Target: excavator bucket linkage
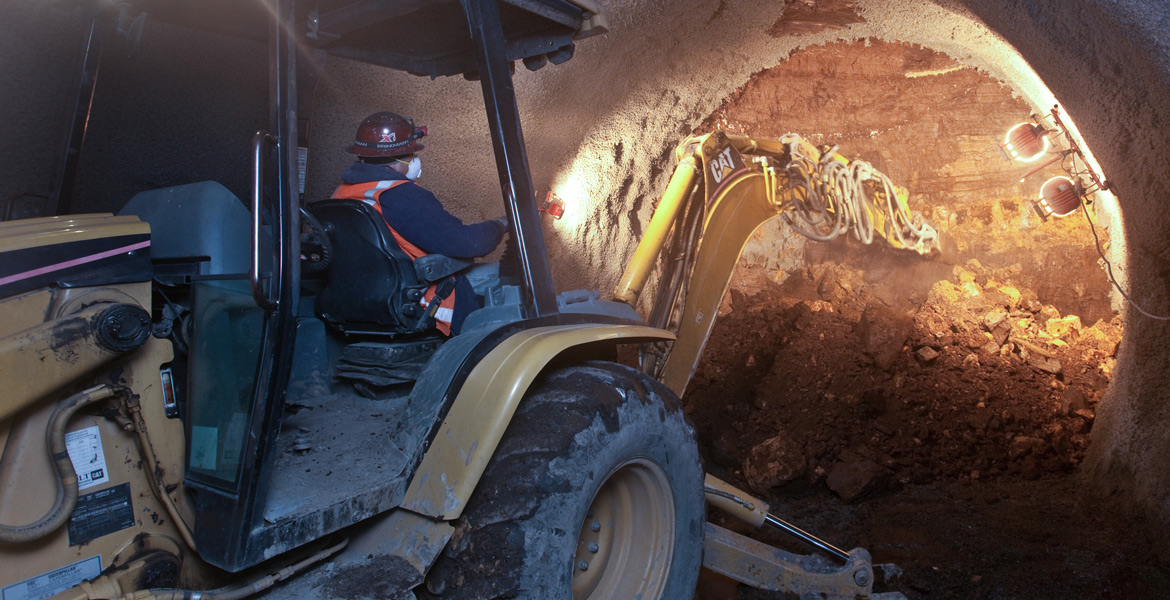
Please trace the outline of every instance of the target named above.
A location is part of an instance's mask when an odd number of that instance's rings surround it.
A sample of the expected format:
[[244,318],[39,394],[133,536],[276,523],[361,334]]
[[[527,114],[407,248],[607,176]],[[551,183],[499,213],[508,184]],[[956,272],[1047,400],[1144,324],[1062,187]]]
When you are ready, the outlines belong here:
[[856,599],[889,600],[905,600],[905,596],[899,592],[873,593],[874,570],[869,553],[865,549],[857,548],[849,552],[849,561],[842,566],[818,555],[799,555],[787,552],[725,529],[708,522],[704,529],[704,567],[754,588],[771,591],[780,591],[802,595],[812,593],[823,600],[851,600]]

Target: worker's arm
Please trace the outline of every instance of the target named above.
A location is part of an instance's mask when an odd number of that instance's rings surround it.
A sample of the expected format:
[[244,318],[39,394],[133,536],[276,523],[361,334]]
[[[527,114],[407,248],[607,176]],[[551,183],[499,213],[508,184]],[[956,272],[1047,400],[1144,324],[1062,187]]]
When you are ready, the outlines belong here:
[[488,254],[499,244],[506,229],[500,222],[495,220],[472,224],[464,224],[461,220],[447,212],[433,194],[417,185],[407,183],[381,195],[384,214],[390,226],[406,239],[426,252],[440,254],[455,258],[473,258]]

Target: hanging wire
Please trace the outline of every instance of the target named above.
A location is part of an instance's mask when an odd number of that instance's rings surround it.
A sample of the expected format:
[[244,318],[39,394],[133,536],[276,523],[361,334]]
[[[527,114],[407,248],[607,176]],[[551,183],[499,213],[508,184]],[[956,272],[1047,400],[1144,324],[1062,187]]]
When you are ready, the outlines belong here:
[[1105,256],[1102,249],[1100,240],[1085,202],[1081,201],[1080,205],[1090,226],[1092,234],[1094,238],[1099,256],[1106,265],[1109,278],[1114,286],[1127,302],[1142,314],[1152,319],[1165,321],[1170,320],[1170,317],[1153,315],[1140,307],[1122,288],[1114,276],[1111,263]]

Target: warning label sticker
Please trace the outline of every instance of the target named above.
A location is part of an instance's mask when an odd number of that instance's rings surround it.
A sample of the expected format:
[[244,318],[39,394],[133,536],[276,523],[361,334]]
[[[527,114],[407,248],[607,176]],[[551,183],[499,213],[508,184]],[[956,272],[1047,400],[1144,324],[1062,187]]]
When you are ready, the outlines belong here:
[[17,583],[4,587],[0,592],[0,600],[43,600],[68,589],[86,580],[97,577],[101,572],[101,557],[97,555]]
[[98,426],[93,426],[88,428],[66,433],[65,440],[68,453],[77,475],[79,491],[110,481]]
[[133,526],[135,522],[129,483],[124,483],[119,485],[80,496],[68,525],[69,544],[73,546],[80,545],[102,536]]

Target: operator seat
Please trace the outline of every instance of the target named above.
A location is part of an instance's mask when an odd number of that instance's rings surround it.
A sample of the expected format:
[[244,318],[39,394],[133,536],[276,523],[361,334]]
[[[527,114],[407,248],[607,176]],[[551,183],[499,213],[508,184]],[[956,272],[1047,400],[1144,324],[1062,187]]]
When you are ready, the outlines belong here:
[[327,280],[317,296],[316,313],[331,327],[344,333],[368,333],[394,336],[418,333],[416,326],[422,310],[417,297],[426,286],[417,276],[412,259],[398,245],[381,215],[361,201],[333,199],[310,204],[307,209],[323,226],[332,243],[332,253],[327,273]]

